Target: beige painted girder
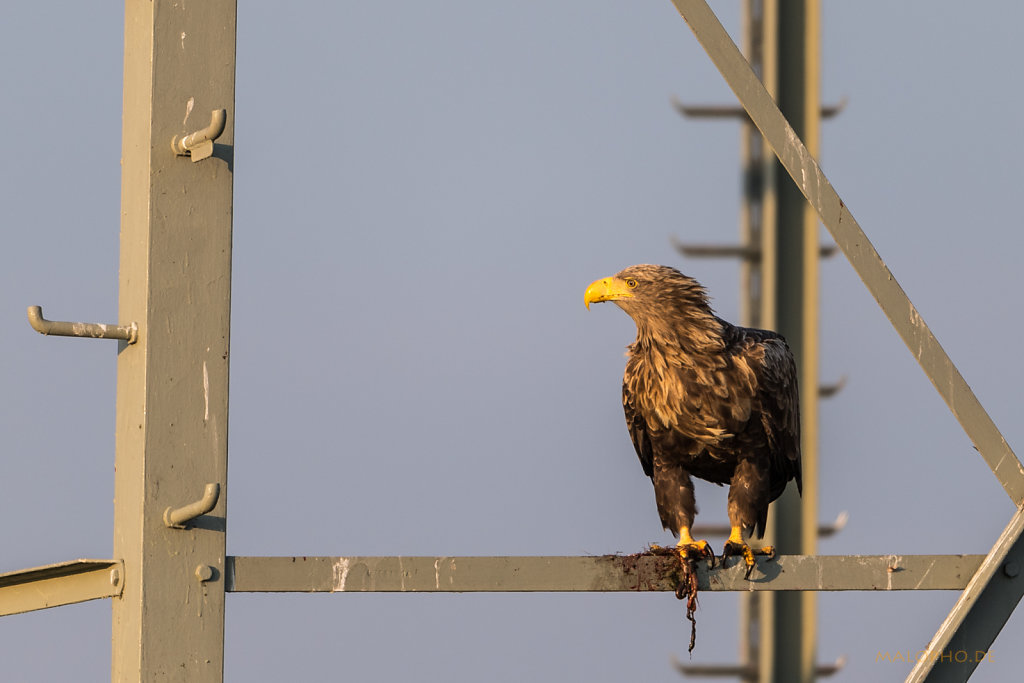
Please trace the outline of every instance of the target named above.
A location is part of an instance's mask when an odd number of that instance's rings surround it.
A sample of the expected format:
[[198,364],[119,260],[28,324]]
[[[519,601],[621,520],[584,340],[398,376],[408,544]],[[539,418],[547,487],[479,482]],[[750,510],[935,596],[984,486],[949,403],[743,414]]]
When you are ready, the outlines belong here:
[[76,560],[0,574],[0,616],[10,615],[120,595],[123,587],[124,564],[116,560],[101,560],[79,559]]
[[[459,557],[409,556],[328,556],[228,557],[227,590],[233,592],[592,592],[674,591],[678,587],[680,563],[674,555],[644,555]],[[788,555],[772,559],[757,557],[757,566],[748,581],[742,559],[729,559],[728,566],[709,569],[704,561],[697,563],[698,588],[702,591],[841,591],[962,590],[985,558],[980,555],[931,555],[815,556]]]
[[[130,346],[119,341],[117,371],[114,553],[125,565],[124,592],[112,601],[112,681],[223,681],[224,599],[232,204],[236,0],[209,0],[183,3],[170,0],[126,0],[125,26],[119,320],[138,322],[138,341]],[[224,111],[224,128],[217,140],[207,139],[202,155],[179,156],[171,141],[194,133],[210,123],[211,112]],[[216,485],[219,496],[207,495]]]

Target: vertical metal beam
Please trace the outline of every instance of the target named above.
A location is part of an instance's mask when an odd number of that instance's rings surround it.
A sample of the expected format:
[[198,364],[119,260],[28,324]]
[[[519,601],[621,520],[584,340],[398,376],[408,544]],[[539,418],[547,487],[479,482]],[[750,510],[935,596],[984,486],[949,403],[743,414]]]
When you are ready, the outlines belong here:
[[[817,323],[819,246],[817,217],[794,182],[776,165],[775,190],[777,205],[774,252],[776,256],[775,322],[775,329],[786,337],[796,357],[801,389],[801,452],[804,487],[802,499],[792,487],[775,503],[775,542],[781,554],[814,554],[816,549],[817,517],[818,327]],[[818,50],[817,0],[776,0],[777,11],[765,20],[774,22],[774,40],[777,58],[777,90],[774,98],[796,132],[803,138],[813,156],[819,153],[820,93],[817,68]],[[767,597],[775,603],[771,621],[764,624],[774,632],[772,662],[761,670],[762,680],[813,682],[815,674],[815,643],[816,597],[812,592],[779,592]]]
[[[740,121],[740,150],[743,179],[743,198],[740,209],[740,245],[757,257],[740,259],[741,287],[740,324],[751,327],[763,327],[762,299],[764,290],[763,264],[766,258],[762,235],[766,223],[774,223],[774,214],[763,209],[767,190],[765,160],[770,156],[770,151],[759,132],[747,116],[741,116]],[[766,11],[766,0],[745,0],[742,14],[744,50],[752,68],[760,79],[774,81],[774,74],[767,73],[774,60],[766,58],[764,47],[766,40],[764,25]]]
[[[753,254],[756,250],[757,258],[744,258],[740,260],[741,294],[739,324],[750,327],[761,327],[762,266],[763,250],[761,239],[763,216],[764,173],[763,166],[764,153],[767,149],[762,137],[747,116],[741,116],[740,121],[740,149],[743,197],[740,207],[740,246]],[[763,30],[764,0],[744,0],[742,15],[742,32],[745,54],[757,76],[764,79],[763,50]]]
[[[775,299],[771,294],[775,286],[775,227],[776,223],[774,178],[775,160],[763,138],[748,117],[742,117],[740,153],[744,179],[740,218],[742,246],[758,251],[759,258],[741,260],[741,325],[758,328],[774,325]],[[773,635],[766,626],[773,611],[772,595],[758,592],[747,592],[739,594],[740,610],[740,665],[746,671],[759,672],[769,666]],[[755,74],[774,91],[777,82],[774,49],[774,31],[766,28],[766,17],[772,16],[775,9],[775,0],[745,0],[743,11],[743,34],[745,53]],[[768,541],[774,537],[774,516],[770,516],[767,529]],[[760,674],[756,672],[751,680],[759,680]]]
[[[758,326],[775,330],[778,323],[777,298],[772,294],[778,290],[778,256],[776,251],[778,222],[778,165],[766,141],[748,115],[752,149],[757,155],[761,178],[760,198],[761,214],[760,246],[762,255]],[[757,76],[773,98],[779,94],[779,55],[777,21],[780,0],[761,0],[760,5],[761,64]]]
[[[768,146],[751,120],[750,135],[757,139],[759,164],[762,173],[761,224],[760,242],[762,255],[759,327],[777,329],[778,323],[778,278],[779,266],[777,253],[779,204],[777,188],[778,165]],[[756,599],[756,625],[755,644],[757,681],[767,682],[775,666],[777,601],[773,595],[759,595]],[[761,4],[761,65],[759,77],[768,92],[777,95],[779,86],[778,41],[777,20],[779,0],[763,0]],[[777,518],[781,502],[777,501],[769,512],[765,541],[775,544],[779,538]]]
[[[764,285],[761,300],[761,324],[784,334],[795,355],[800,373],[801,396],[802,456],[805,487],[802,499],[792,487],[774,504],[769,531],[770,540],[782,554],[812,554],[816,548],[817,516],[815,489],[817,465],[817,338],[818,268],[817,217],[798,189],[785,174],[761,135],[750,123],[751,135],[756,137],[769,170],[765,175],[764,193],[767,219],[762,235]],[[761,27],[762,64],[754,69],[796,130],[810,140],[816,155],[821,110],[817,73],[817,26],[811,0],[767,0],[763,3]],[[812,681],[815,668],[816,595],[809,593],[781,593],[759,596],[760,646],[758,650],[759,680]]]
[[[818,215],[806,201],[801,201],[803,253],[802,266],[804,286],[801,304],[803,324],[802,357],[800,363],[800,384],[803,389],[801,400],[802,423],[801,450],[803,487],[801,501],[801,553],[815,556],[818,550],[819,412],[820,386],[819,365],[819,282],[820,249]],[[821,93],[820,80],[820,0],[799,0],[802,17],[803,35],[795,37],[800,47],[801,63],[799,68],[803,95],[803,125],[799,132],[813,157],[820,158]],[[810,682],[815,680],[817,670],[817,595],[812,592],[799,593],[802,630],[799,646],[800,680]],[[800,192],[795,185],[790,184],[796,193]]]
[[[119,342],[117,387],[114,557],[124,560],[124,592],[113,600],[112,681],[222,681],[223,674],[224,587],[226,495],[206,514],[177,529],[166,526],[163,516],[167,508],[179,508],[199,499],[208,483],[226,489],[234,84],[236,0],[184,3],[167,0],[126,0],[119,319],[138,322],[138,343]],[[212,157],[196,163],[171,151],[172,138],[204,128],[213,110],[228,109],[226,131],[210,150]]]

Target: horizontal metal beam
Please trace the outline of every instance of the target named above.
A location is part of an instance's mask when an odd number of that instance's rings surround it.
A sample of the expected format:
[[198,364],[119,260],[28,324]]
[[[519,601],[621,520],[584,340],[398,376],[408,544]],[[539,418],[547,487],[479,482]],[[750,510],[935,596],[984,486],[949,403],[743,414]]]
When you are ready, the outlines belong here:
[[[694,118],[731,118],[750,119],[747,113],[741,106],[731,105],[688,105],[673,96],[672,101],[673,107],[682,115]],[[820,115],[822,119],[829,119],[834,117],[845,109],[848,101],[844,96],[838,104],[832,105],[823,105],[820,109]]]
[[705,0],[671,0],[770,146],[861,278],[1015,505],[1024,505],[1024,467],[964,379],[809,152],[710,8]]
[[[673,665],[683,676],[706,678],[737,678],[744,680],[757,681],[759,672],[754,664],[744,665],[687,664],[673,658]],[[847,660],[845,656],[840,656],[833,664],[818,664],[815,668],[815,676],[819,678],[828,677],[833,675],[845,667]]]
[[[678,583],[679,563],[673,555],[647,553],[634,555],[485,557],[477,556],[449,557],[401,556],[227,557],[226,588],[228,592],[581,592],[675,591]],[[698,587],[704,591],[795,590],[963,590],[984,559],[982,555],[788,556],[775,559],[758,558],[758,567],[747,581],[744,567],[736,558],[709,571],[705,562],[698,564]],[[119,595],[123,585],[123,562],[111,560],[79,560],[0,574],[0,616]]]
[[15,614],[120,595],[123,587],[123,562],[112,560],[94,560],[80,559],[72,561],[0,574],[0,616]]
[[[673,238],[672,243],[677,250],[685,256],[697,258],[737,258],[752,262],[760,262],[762,258],[762,250],[760,245],[714,244],[683,243]],[[838,247],[834,245],[822,245],[819,249],[819,257],[824,258],[830,258],[838,252]]]
[[[634,555],[482,557],[377,556],[373,557],[227,557],[226,590],[230,592],[576,592],[675,591],[678,585],[679,561],[673,556],[649,553]],[[727,566],[709,570],[703,561],[698,564],[698,588],[703,591],[794,590],[834,591],[939,590],[963,590],[985,557],[978,555],[801,556],[789,554],[773,560],[758,557],[758,566],[747,581],[742,561],[730,558]]]

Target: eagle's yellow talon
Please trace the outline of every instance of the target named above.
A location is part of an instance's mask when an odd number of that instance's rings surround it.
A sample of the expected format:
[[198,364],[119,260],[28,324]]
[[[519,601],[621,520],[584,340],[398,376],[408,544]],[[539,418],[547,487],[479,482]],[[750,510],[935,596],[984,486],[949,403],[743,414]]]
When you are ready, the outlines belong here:
[[693,560],[707,559],[709,563],[709,568],[713,568],[715,563],[715,556],[709,542],[705,540],[696,541],[686,534],[686,537],[680,540],[676,547],[676,551],[682,561]]
[[756,555],[765,556],[773,560],[775,556],[775,551],[773,546],[767,546],[761,549],[752,549],[749,545],[742,541],[736,541],[731,537],[726,543],[722,553],[723,565],[726,558],[737,555],[741,555],[744,559],[746,567],[745,578],[749,580],[751,574],[756,564]]

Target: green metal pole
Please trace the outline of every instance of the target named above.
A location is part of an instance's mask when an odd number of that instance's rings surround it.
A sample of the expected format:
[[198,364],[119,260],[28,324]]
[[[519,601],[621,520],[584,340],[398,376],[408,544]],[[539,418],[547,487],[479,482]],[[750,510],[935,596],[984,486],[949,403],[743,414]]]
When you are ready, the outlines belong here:
[[[802,478],[804,485],[801,501],[801,553],[815,556],[818,551],[819,485],[819,408],[820,401],[819,304],[820,229],[818,217],[812,206],[802,201],[803,283],[802,309],[803,325],[802,359],[800,363],[800,382],[803,389],[802,426]],[[821,89],[820,59],[821,51],[820,0],[802,0],[803,32],[802,38],[803,122],[802,134],[812,154],[820,159]],[[817,676],[817,595],[813,593],[800,593],[802,636],[799,654],[802,680],[813,681]],[[798,199],[804,199],[798,188],[790,184]]]
[[[817,514],[818,331],[817,326],[819,245],[817,216],[779,163],[775,162],[777,213],[775,237],[776,271],[776,329],[787,338],[796,358],[800,375],[803,490],[802,499],[791,486],[776,504],[776,543],[780,553],[813,555],[816,550]],[[813,156],[818,156],[820,109],[818,66],[818,0],[778,0],[775,28],[778,79],[776,101]],[[774,652],[770,667],[762,671],[762,681],[814,681],[816,598],[811,592],[795,593],[773,593],[774,609],[771,616]]]
[[[166,0],[126,0],[119,316],[138,323],[138,342],[119,342],[117,390],[114,555],[124,561],[123,594],[112,599],[112,681],[222,681],[223,661],[229,339],[235,38],[236,0],[185,3]],[[191,158],[172,148],[172,140],[202,131],[221,108],[227,110],[226,124],[215,143],[193,136],[198,145]]]
[[[802,444],[803,498],[792,487],[774,504],[768,532],[770,540],[782,554],[813,554],[816,548],[817,518],[817,406],[818,366],[817,337],[818,225],[815,213],[781,167],[757,131],[758,157],[765,160],[758,169],[762,182],[762,252],[759,324],[783,333],[794,353],[800,371]],[[760,4],[761,79],[797,132],[804,136],[813,154],[818,152],[820,101],[817,70],[818,40],[817,0],[765,0]],[[810,681],[814,680],[816,601],[814,594],[777,593],[760,597],[756,621],[760,623],[757,642],[750,654],[757,654],[760,681]]]

